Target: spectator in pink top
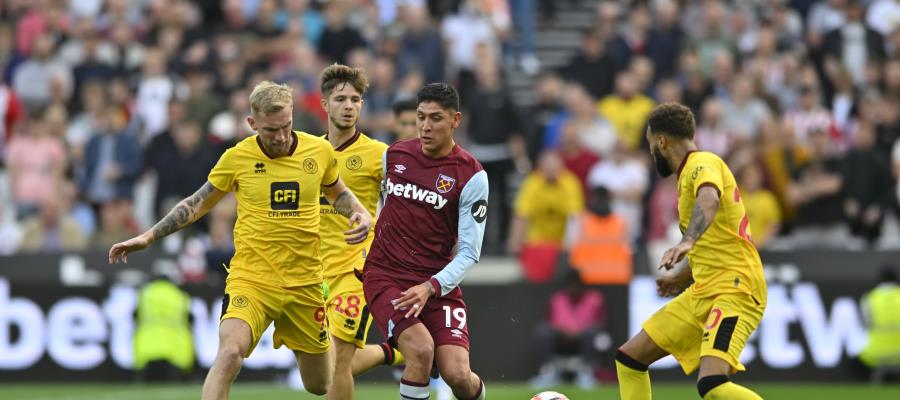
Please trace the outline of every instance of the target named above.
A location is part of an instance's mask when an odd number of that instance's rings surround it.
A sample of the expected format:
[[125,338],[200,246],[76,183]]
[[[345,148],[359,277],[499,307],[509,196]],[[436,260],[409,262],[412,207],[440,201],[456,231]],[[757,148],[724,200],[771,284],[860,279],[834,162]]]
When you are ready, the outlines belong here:
[[[21,124],[6,148],[5,160],[9,169],[13,198],[18,208],[18,216],[23,217],[37,211],[38,207],[57,195],[58,188],[63,178],[64,171],[67,164],[67,156],[65,147],[61,137],[62,132],[50,132],[48,123],[42,117],[32,117]],[[49,117],[57,108],[50,108],[47,113]]]
[[560,373],[566,370],[575,374],[575,383],[585,389],[595,386],[594,369],[594,339],[606,324],[606,313],[605,298],[599,291],[588,288],[581,280],[577,271],[572,270],[566,277],[562,288],[553,293],[550,298],[548,317],[537,329],[538,348],[541,353],[542,366],[539,375],[531,380],[531,385],[537,388],[555,387],[559,383]]

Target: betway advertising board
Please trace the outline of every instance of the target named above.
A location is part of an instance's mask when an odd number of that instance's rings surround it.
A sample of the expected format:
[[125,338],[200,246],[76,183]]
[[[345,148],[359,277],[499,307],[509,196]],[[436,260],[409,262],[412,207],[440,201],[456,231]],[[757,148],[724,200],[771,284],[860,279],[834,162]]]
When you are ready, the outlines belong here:
[[[0,381],[123,380],[132,378],[133,352],[132,337],[135,327],[135,313],[138,289],[129,286],[109,285],[87,288],[74,288],[31,282],[20,285],[0,274]],[[769,283],[768,305],[763,321],[750,340],[742,356],[748,371],[741,380],[857,380],[846,363],[866,346],[866,332],[858,299],[875,284],[868,280],[825,280],[818,283],[803,264],[808,264],[818,269],[847,267],[828,262],[831,257],[809,254],[782,255],[777,263],[770,265],[778,275],[793,267],[800,271],[793,283]],[[469,308],[467,317],[472,339],[472,367],[489,380],[525,380],[538,371],[537,347],[533,337],[534,328],[546,314],[546,306],[552,287],[517,284],[487,285],[469,284],[462,287]],[[669,299],[656,297],[653,278],[638,276],[628,287],[599,287],[605,296],[609,318],[607,325],[616,345],[638,330],[642,322]],[[221,308],[222,288],[189,286],[188,291],[192,296],[191,315],[198,373],[212,365],[217,348],[217,327]],[[290,372],[295,362],[292,353],[285,348],[272,349],[271,327],[245,364],[241,379],[268,379]],[[654,377],[665,379],[683,376],[673,359],[667,357],[654,365]],[[867,268],[866,254],[855,254],[857,268]],[[8,266],[16,260],[12,257],[1,260],[0,265]],[[373,327],[370,342],[378,342],[378,335]],[[612,358],[607,354],[599,358],[611,364]],[[390,374],[377,372],[372,376],[385,377]]]

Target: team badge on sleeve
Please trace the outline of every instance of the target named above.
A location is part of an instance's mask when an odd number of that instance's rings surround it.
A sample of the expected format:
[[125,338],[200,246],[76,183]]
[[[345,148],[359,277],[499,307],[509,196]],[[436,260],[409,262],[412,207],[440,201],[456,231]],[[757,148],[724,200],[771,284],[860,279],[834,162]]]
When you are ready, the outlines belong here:
[[439,193],[446,193],[451,191],[456,181],[456,179],[443,174],[439,174],[436,183],[436,188]]

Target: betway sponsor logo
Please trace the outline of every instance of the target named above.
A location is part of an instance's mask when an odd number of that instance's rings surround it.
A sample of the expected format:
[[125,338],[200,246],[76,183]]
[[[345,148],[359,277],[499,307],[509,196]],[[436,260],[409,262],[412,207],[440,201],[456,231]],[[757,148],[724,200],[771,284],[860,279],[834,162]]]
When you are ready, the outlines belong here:
[[388,178],[386,186],[386,193],[405,198],[424,202],[432,205],[434,209],[442,209],[447,203],[449,201],[439,194],[433,191],[421,188],[414,184],[409,183],[403,184],[395,184]]

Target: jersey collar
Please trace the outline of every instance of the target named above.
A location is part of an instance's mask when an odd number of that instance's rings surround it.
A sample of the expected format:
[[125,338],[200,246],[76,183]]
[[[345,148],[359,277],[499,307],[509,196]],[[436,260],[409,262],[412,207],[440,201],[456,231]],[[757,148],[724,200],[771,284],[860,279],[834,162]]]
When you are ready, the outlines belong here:
[[[359,139],[361,133],[358,129],[356,131],[352,137],[351,137],[343,143],[334,149],[339,152],[344,150],[351,146],[353,144]],[[326,140],[328,140],[328,135],[326,132],[325,139]]]
[[686,154],[684,158],[681,162],[677,170],[677,176],[680,177],[681,173],[685,166],[687,161],[691,154],[697,152],[697,150],[689,150]]
[[[295,151],[298,146],[300,138],[296,131],[292,131],[292,135],[294,136],[294,141],[288,153],[288,156],[293,155]],[[259,148],[263,154],[270,159],[274,159],[277,157],[273,157],[267,153],[264,147],[261,142],[259,135],[257,134],[256,138],[256,142]]]

